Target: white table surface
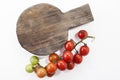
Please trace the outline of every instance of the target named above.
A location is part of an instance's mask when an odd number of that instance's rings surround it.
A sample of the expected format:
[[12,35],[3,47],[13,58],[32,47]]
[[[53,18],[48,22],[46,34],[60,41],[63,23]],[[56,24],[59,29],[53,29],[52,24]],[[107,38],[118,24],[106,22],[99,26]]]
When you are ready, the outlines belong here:
[[[48,3],[52,4],[56,6],[64,12],[80,6],[84,4],[89,3],[95,20],[91,23],[76,28],[69,31],[69,38],[75,39],[74,36],[79,30],[83,29],[87,30],[90,35],[94,35],[96,38],[94,42],[90,42],[92,41],[90,40],[87,41],[90,48],[90,52],[88,56],[85,57],[82,63],[82,64],[75,66],[74,70],[68,71],[67,70],[63,72],[58,71],[56,75],[50,78],[46,77],[41,79],[44,80],[48,80],[46,79],[53,80],[120,80],[120,0],[0,0],[0,55],[0,80],[40,80],[34,73],[30,74],[26,73],[24,69],[25,65],[29,63],[29,59],[32,55],[21,47],[17,39],[16,32],[16,23],[18,18],[22,11],[31,6],[35,4],[42,3]],[[45,58],[41,60],[41,62],[44,66],[47,57],[45,57]]]

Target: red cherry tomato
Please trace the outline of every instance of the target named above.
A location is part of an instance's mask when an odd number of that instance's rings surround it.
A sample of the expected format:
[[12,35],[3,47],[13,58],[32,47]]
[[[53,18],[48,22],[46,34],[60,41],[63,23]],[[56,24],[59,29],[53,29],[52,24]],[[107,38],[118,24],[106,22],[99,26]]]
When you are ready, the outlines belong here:
[[62,56],[64,61],[67,62],[71,62],[73,59],[73,55],[71,51],[65,51]]
[[66,69],[67,67],[67,63],[63,60],[59,60],[57,63],[57,65],[58,69],[62,71]]
[[72,60],[71,62],[67,63],[67,69],[71,70],[72,69],[73,69],[75,64],[74,63]]
[[77,53],[77,54],[74,55],[74,62],[78,64],[80,64],[81,63],[83,59],[81,55]]
[[59,56],[55,53],[53,53],[49,55],[49,61],[53,63],[55,63],[59,60]]
[[57,67],[54,63],[50,63],[46,66],[46,70],[48,74],[54,74],[56,72],[57,68]]
[[78,33],[78,37],[81,39],[83,39],[87,37],[88,35],[87,31],[85,30],[80,30]]
[[40,68],[35,68],[35,72],[39,78],[42,78],[46,76],[47,74],[46,69],[42,67],[38,67]]
[[71,39],[70,41],[67,41],[64,46],[67,51],[72,51],[74,47],[74,43]]
[[82,46],[81,46],[80,50],[80,54],[83,56],[84,56],[88,55],[89,51],[89,47],[86,45]]

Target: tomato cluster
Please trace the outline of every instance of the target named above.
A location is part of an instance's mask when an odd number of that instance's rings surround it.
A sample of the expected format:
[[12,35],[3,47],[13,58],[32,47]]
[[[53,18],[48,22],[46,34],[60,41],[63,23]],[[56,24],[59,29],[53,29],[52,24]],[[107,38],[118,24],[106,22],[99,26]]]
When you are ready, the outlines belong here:
[[[77,32],[78,36],[80,39],[80,41],[76,43],[72,40],[66,41],[66,43],[64,45],[65,50],[64,51],[60,57],[58,54],[54,53],[50,54],[49,57],[49,63],[44,67],[39,64],[39,58],[36,56],[32,56],[30,59],[31,64],[30,64],[26,66],[26,71],[30,73],[32,73],[34,71],[39,78],[42,78],[46,76],[47,75],[49,77],[53,76],[58,68],[60,70],[62,71],[67,70],[65,69],[72,70],[74,68],[75,64],[80,64],[82,62],[83,58],[83,56],[84,56],[88,55],[89,51],[89,48],[86,43],[83,42],[83,40],[89,37],[87,31],[85,30],[81,30],[78,33]],[[83,44],[80,48],[78,52],[76,48],[76,47],[79,43],[83,43]],[[73,54],[73,50],[77,51]]]

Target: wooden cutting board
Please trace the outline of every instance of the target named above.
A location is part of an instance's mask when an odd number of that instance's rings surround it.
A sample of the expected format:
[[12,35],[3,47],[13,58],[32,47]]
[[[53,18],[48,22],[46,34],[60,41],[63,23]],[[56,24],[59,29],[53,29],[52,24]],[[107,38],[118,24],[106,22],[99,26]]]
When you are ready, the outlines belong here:
[[94,20],[93,19],[93,18],[89,5],[87,4],[77,8],[69,11],[65,13],[63,13],[57,8],[49,4],[44,4],[38,4],[31,7],[25,10],[20,16],[17,23],[17,33],[18,39],[22,47],[31,53],[42,56],[43,55],[47,55],[51,53],[55,52],[63,47],[64,43],[67,41],[68,37],[68,30],[75,27],[88,23]]

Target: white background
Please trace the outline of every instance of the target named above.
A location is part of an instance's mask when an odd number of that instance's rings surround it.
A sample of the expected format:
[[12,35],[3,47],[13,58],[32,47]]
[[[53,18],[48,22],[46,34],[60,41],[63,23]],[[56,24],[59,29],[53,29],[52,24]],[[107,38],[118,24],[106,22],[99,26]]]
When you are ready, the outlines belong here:
[[[69,31],[69,39],[74,37],[74,36],[78,31],[82,29],[86,29],[90,35],[94,35],[96,38],[94,42],[91,42],[91,40],[88,40],[88,44],[90,48],[90,52],[88,56],[85,57],[82,63],[82,64],[75,66],[74,70],[68,71],[67,70],[63,72],[58,71],[55,76],[54,76],[50,78],[46,77],[41,79],[44,80],[48,80],[46,79],[53,80],[120,80],[120,0],[0,0],[0,80],[39,80],[39,79],[34,73],[30,74],[26,73],[24,69],[25,65],[29,63],[29,59],[32,55],[21,47],[17,39],[16,32],[16,23],[18,18],[22,11],[31,6],[42,2],[47,3],[54,4],[52,5],[56,6],[64,12],[68,11],[72,9],[80,6],[84,4],[89,3],[95,20],[91,23],[76,28]],[[44,64],[45,62],[44,60],[46,57],[40,62]]]

